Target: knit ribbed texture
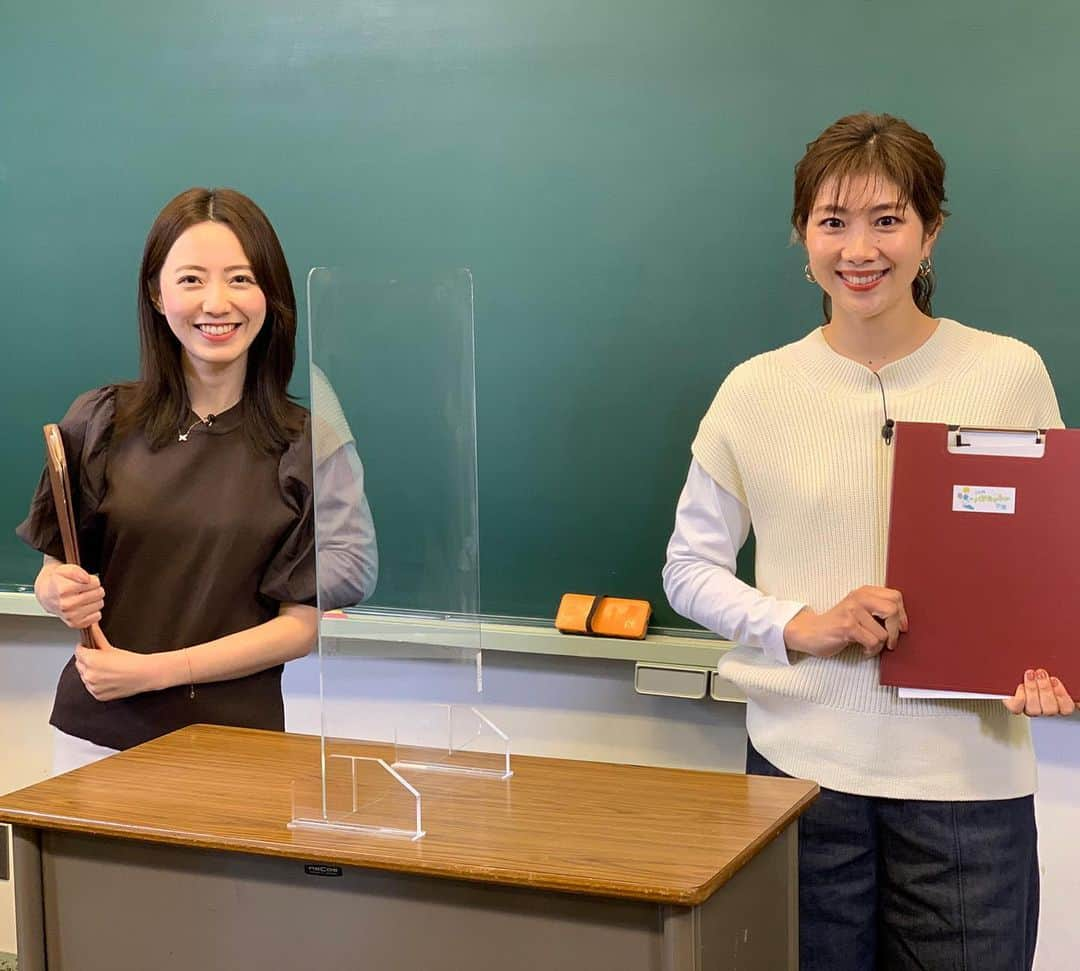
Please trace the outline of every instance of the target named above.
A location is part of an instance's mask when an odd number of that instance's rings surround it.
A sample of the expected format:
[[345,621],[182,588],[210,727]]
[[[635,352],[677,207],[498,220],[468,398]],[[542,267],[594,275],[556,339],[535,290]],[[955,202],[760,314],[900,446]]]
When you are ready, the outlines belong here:
[[340,403],[325,374],[319,367],[313,364],[311,367],[312,437],[316,465],[320,465],[328,457],[347,444],[354,441],[354,437],[343,412]]
[[[756,542],[756,586],[768,594],[825,612],[859,585],[884,585],[892,449],[879,434],[884,420],[881,391],[871,370],[833,351],[819,329],[797,342],[747,361],[729,374],[702,422],[692,448],[695,458],[720,486],[739,498],[750,510]],[[748,730],[757,750],[784,771],[841,791],[898,798],[973,799],[1009,798],[1034,792],[1035,768],[1027,719],[1010,715],[998,701],[902,700],[894,688],[878,685],[878,661],[853,648],[828,660],[792,653],[790,666],[771,663],[760,650],[740,646],[725,657],[720,671],[748,695]],[[1061,419],[1050,379],[1038,354],[1024,343],[942,319],[931,338],[912,354],[879,370],[891,418],[995,427],[1061,427]]]

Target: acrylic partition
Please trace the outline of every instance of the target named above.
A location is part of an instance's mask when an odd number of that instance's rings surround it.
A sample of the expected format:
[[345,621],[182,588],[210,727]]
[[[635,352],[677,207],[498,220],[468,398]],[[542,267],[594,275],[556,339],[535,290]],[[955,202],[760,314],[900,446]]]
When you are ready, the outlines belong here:
[[505,778],[510,774],[509,738],[483,713],[479,572],[472,278],[466,270],[413,278],[379,279],[348,269],[314,268],[308,276],[308,297],[317,562],[322,619],[319,646],[321,760],[309,776],[293,782],[294,824],[418,838],[424,834],[423,788],[432,773],[457,773],[462,779]]

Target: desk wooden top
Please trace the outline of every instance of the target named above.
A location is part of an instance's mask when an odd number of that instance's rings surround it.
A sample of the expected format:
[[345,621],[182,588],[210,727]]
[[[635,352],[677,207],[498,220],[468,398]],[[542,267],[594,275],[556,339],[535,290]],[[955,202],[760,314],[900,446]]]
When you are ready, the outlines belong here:
[[[402,772],[422,791],[425,836],[420,840],[289,827],[295,790],[319,791],[320,744],[317,737],[208,726],[193,726],[69,773],[0,797],[0,821],[19,825],[178,845],[550,890],[687,905],[701,903],[805,810],[819,790],[813,782],[685,770],[515,756],[510,780],[470,778],[435,772]],[[393,760],[392,746],[350,742],[350,752]]]

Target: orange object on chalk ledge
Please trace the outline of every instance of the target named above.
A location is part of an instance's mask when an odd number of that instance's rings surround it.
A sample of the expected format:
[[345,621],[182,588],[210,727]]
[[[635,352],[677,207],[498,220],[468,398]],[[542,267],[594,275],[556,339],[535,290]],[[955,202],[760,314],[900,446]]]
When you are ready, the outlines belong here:
[[562,597],[555,620],[555,626],[561,633],[568,633],[636,639],[642,639],[646,636],[651,607],[648,601],[595,595],[567,593]]

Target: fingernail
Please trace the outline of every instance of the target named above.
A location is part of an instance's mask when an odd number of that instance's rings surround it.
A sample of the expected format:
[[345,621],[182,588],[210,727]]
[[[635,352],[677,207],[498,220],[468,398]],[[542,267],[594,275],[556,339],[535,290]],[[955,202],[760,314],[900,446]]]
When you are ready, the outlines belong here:
[[1028,681],[1033,681],[1035,678],[1035,673],[1033,669],[1028,669],[1025,673],[1025,679]]
[[1039,669],[1037,673],[1037,678],[1042,681],[1048,680],[1048,672],[1043,669]]
[[1053,687],[1057,688],[1061,686],[1060,680],[1056,677],[1051,677],[1050,681]]

